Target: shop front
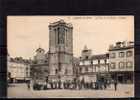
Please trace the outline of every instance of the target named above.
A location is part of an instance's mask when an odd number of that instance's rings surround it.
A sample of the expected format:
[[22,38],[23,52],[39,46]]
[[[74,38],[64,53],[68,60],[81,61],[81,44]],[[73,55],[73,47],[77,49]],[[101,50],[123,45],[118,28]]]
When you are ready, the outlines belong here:
[[110,73],[111,75],[112,80],[117,80],[118,83],[127,84],[129,84],[130,82],[130,84],[134,82],[134,72],[130,71],[127,71],[123,72],[112,72]]

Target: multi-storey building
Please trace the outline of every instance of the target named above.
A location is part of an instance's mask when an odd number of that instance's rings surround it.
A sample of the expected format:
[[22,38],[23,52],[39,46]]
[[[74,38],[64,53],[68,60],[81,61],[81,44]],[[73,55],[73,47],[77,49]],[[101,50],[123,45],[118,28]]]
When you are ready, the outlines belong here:
[[86,82],[87,81],[92,81],[96,82],[98,80],[103,80],[103,82],[105,78],[108,78],[109,65],[108,60],[108,54],[102,54],[96,55],[92,55],[92,51],[85,46],[84,50],[82,50],[82,56],[80,57],[79,72],[78,70],[80,78],[84,78]]
[[115,79],[119,81],[117,82],[124,83],[132,83],[134,79],[134,42],[117,42],[116,45],[110,45],[109,50],[109,58],[110,68],[110,72],[112,79]]
[[19,57],[15,58],[12,58],[8,57],[8,62],[7,63],[8,69],[7,67],[8,73],[8,81],[11,82],[25,82],[29,80],[30,80],[30,65],[29,60],[22,59],[21,57],[17,58]]
[[67,80],[72,80],[73,74],[73,31],[72,33],[73,29],[73,26],[69,23],[64,22],[64,20],[61,20],[50,24],[49,27],[49,55],[48,53],[49,57],[49,72],[50,70],[49,76],[49,80],[55,81],[60,80],[62,81]]

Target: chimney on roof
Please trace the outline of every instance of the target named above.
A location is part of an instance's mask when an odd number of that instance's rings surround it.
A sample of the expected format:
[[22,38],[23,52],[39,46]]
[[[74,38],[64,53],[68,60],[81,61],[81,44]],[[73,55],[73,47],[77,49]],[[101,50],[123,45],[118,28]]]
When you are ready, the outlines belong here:
[[84,48],[84,50],[88,50],[87,45],[85,45]]
[[116,47],[120,48],[121,46],[121,42],[116,42]]
[[126,41],[123,41],[122,43],[122,47],[126,47]]
[[135,45],[134,44],[134,42],[130,41],[126,44],[129,46]]
[[110,46],[109,44],[109,49],[113,49],[114,45],[112,43]]

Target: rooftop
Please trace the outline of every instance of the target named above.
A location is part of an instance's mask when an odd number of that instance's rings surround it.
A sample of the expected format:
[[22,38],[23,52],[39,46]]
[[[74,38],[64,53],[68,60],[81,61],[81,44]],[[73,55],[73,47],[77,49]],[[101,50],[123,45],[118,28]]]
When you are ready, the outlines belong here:
[[72,24],[71,23],[67,23],[62,19],[56,22],[50,23],[49,27],[59,25],[65,25],[65,26],[73,28]]
[[134,42],[130,41],[126,42],[127,41],[119,42],[121,41],[117,42],[116,43],[115,45],[111,44],[109,47],[109,51],[119,50],[123,49],[127,49],[135,47],[134,46]]
[[[92,60],[101,59],[105,59],[109,58],[109,54],[108,53],[104,54],[92,55],[92,56],[88,58],[88,60]],[[87,60],[85,59],[87,58],[83,59],[81,60]]]
[[32,61],[28,59],[24,59],[21,57],[17,57],[15,58],[10,58],[10,61],[9,62],[19,63],[24,64],[30,64]]
[[104,59],[109,57],[109,56],[108,52],[107,54],[104,54],[94,55],[90,58],[92,59]]

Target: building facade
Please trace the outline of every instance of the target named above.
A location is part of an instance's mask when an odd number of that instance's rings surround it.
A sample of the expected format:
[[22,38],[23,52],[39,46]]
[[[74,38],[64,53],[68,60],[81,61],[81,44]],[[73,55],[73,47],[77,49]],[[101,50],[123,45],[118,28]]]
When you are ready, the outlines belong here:
[[108,78],[109,67],[109,63],[108,61],[109,57],[108,54],[102,54],[96,55],[92,55],[92,51],[85,46],[84,49],[83,51],[82,49],[82,54],[81,54],[82,56],[80,57],[79,70],[79,75],[80,79],[84,78],[84,80],[90,82],[90,81],[95,82],[99,80],[100,80],[104,81],[107,77]]
[[110,68],[110,72],[112,79],[115,79],[119,81],[117,82],[124,83],[133,83],[134,79],[134,42],[117,42],[116,45],[110,45],[109,50],[109,58]]
[[50,24],[49,27],[49,55],[48,53],[49,59],[49,72],[50,70],[49,76],[49,80],[55,81],[60,80],[62,81],[67,80],[71,80],[73,76],[73,28],[71,24],[69,23],[67,23],[62,20],[55,22]]
[[13,83],[20,82],[25,82],[29,80],[30,80],[30,64],[28,60],[25,60],[21,58],[12,58],[8,57],[8,63],[7,61],[8,70],[7,68],[8,76],[7,74],[8,78],[8,82],[15,82]]
[[44,49],[40,48],[39,47],[36,51],[36,55],[34,57],[34,63],[32,63],[31,68],[31,75],[35,81],[39,80],[51,82],[53,83],[58,82],[62,83],[68,80],[75,80],[75,78],[79,78],[81,80],[83,79],[88,82],[93,82],[109,80],[118,80],[118,82],[123,83],[133,83],[134,77],[134,43],[132,42],[117,42],[115,46],[113,45],[110,46],[108,52],[107,50],[108,53],[103,54],[93,55],[91,49],[89,49],[85,46],[81,53],[81,57],[77,58],[73,56],[73,26],[69,23],[64,22],[64,20],[59,20],[59,21],[52,23],[49,24],[49,50],[46,54]]

